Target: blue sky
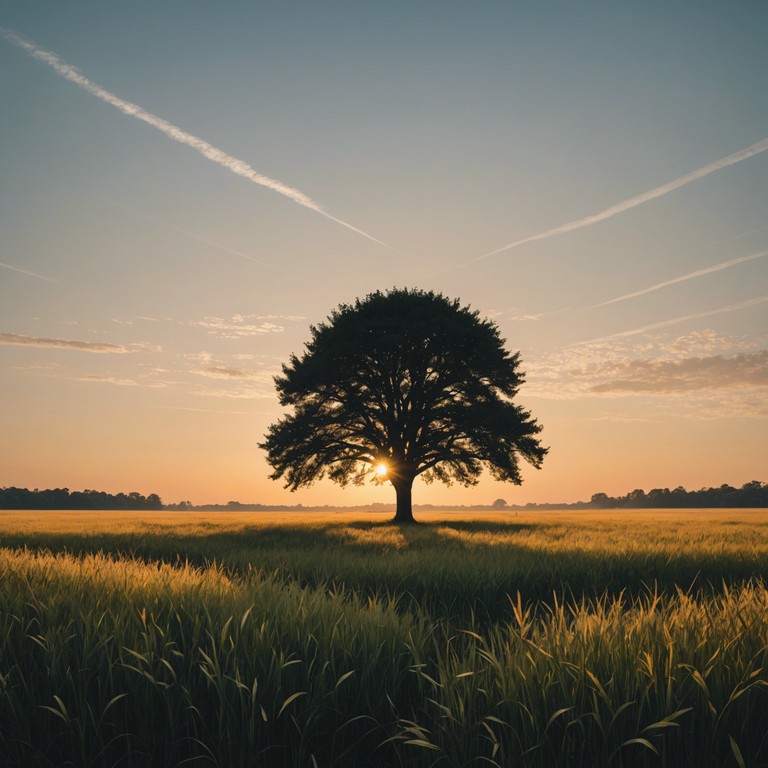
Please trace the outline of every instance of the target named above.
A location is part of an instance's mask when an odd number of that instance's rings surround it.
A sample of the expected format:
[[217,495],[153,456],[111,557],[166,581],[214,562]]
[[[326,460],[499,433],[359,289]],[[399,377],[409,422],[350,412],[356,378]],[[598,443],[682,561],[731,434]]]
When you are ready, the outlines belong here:
[[[519,400],[540,419],[551,455],[518,489],[483,480],[476,489],[417,487],[415,502],[555,501],[680,484],[690,487],[765,478],[768,365],[768,153],[758,145],[768,137],[767,66],[768,6],[762,3],[304,3],[79,3],[75,5],[5,1],[0,18],[0,154],[0,378],[6,406],[0,424],[0,485],[92,487],[160,493],[166,500],[337,503],[392,500],[386,487],[341,491],[326,483],[290,496],[272,481],[256,443],[279,411],[270,378],[335,306],[382,287],[424,287],[458,297],[497,321],[511,349],[521,349],[528,378]],[[391,246],[386,247],[270,189],[253,183],[72,82],[14,42],[14,33],[80,71],[90,82],[316,201],[326,213]],[[601,221],[489,255],[505,246],[606,211],[756,145],[755,153]],[[606,302],[665,283],[669,285],[620,301]]]

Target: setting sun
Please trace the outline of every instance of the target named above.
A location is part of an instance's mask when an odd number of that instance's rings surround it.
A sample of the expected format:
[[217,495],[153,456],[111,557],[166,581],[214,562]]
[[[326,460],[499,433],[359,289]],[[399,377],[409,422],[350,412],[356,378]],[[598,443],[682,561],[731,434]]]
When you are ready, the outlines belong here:
[[387,465],[383,463],[379,463],[375,468],[375,472],[380,478],[386,475],[388,471]]

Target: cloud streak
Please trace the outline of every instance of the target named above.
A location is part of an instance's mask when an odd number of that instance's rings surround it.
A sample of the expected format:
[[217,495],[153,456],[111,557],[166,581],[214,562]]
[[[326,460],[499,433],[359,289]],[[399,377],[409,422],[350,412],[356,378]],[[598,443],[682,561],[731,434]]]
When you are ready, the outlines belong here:
[[95,353],[102,353],[123,354],[129,351],[125,346],[116,344],[90,342],[40,337],[31,337],[19,334],[5,333],[0,333],[0,345],[12,345],[45,348],[67,349]]
[[207,159],[256,184],[269,189],[376,243],[393,250],[392,247],[353,225],[326,212],[319,203],[301,191],[258,172],[248,163],[227,153],[204,140],[153,114],[105,89],[82,75],[78,69],[64,61],[54,53],[46,50],[27,40],[13,30],[0,27],[0,34],[8,41],[51,68],[60,76],[128,116],[146,123],[175,141],[193,149]]
[[209,366],[205,368],[194,370],[193,373],[212,378],[217,378],[247,380],[255,380],[265,382],[271,382],[274,374],[262,371],[256,371],[240,368],[228,366]]
[[243,386],[237,388],[225,390],[198,390],[191,393],[194,395],[204,397],[210,397],[241,400],[242,399],[274,399],[274,391],[266,391],[253,387],[247,387]]
[[690,320],[736,311],[767,302],[768,300],[768,295],[759,297],[736,304],[716,309],[684,316],[643,326],[638,328],[568,345],[570,347],[576,347],[609,340],[619,338],[631,336],[667,327]]
[[526,397],[540,397],[548,400],[567,401],[601,398],[644,397],[642,408],[621,415],[612,406],[604,418],[615,420],[627,418],[644,421],[666,421],[670,418],[703,419],[739,416],[751,418],[768,416],[768,351],[765,338],[749,342],[740,336],[724,335],[708,329],[674,337],[664,332],[649,335],[642,339],[618,339],[589,346],[565,347],[542,355],[527,364]]
[[616,204],[596,214],[584,217],[534,235],[510,243],[466,262],[463,266],[468,266],[477,262],[528,243],[546,239],[578,230],[605,220],[662,196],[719,170],[729,167],[768,150],[768,137],[758,142],[687,174],[639,195]]
[[0,262],[0,267],[1,267],[32,277],[49,282],[59,282],[52,278],[41,275],[37,273],[26,270],[10,265],[6,263]]
[[128,346],[112,343],[92,342],[44,337],[35,337],[11,333],[0,333],[0,345],[8,345],[72,350],[106,354],[120,354],[144,352],[150,352],[154,353],[163,351],[161,346],[145,342],[138,342],[132,343]]
[[768,387],[768,350],[762,350],[757,352],[739,354],[728,357],[720,355],[704,357],[693,357],[681,360],[652,360],[644,359],[629,361],[610,370],[608,380],[591,385],[589,392],[598,393],[671,393],[704,390],[730,389],[736,387]]
[[122,386],[139,386],[138,382],[132,379],[124,379],[112,376],[89,374],[75,379],[78,381],[88,382],[107,383]]
[[644,295],[678,283],[693,279],[726,269],[747,262],[768,256],[768,250],[759,252],[724,262],[683,275],[676,278],[653,285],[647,288],[620,296],[615,298],[592,306],[590,309],[601,307]]
[[286,330],[285,326],[270,322],[271,319],[293,320],[304,319],[295,317],[244,315],[234,315],[231,320],[215,317],[206,317],[201,321],[195,321],[192,325],[207,329],[210,334],[232,339],[269,334],[281,333]]

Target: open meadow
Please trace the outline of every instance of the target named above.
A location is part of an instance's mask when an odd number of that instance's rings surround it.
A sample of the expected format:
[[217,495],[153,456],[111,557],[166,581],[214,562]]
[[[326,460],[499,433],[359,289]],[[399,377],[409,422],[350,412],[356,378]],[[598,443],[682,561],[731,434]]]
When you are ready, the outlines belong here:
[[201,765],[234,766],[760,766],[768,763],[768,510],[642,510],[589,512],[417,513],[421,526],[393,526],[382,513],[0,512],[0,765],[150,766]]

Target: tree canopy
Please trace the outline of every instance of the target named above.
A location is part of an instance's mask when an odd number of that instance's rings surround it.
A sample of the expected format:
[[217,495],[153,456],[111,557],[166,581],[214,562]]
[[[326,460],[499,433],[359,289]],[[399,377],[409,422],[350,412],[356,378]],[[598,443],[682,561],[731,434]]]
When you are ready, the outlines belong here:
[[293,410],[270,427],[261,446],[267,453],[273,479],[283,478],[292,491],[325,476],[342,485],[362,483],[369,476],[377,482],[391,481],[397,495],[396,521],[412,522],[411,491],[415,477],[469,486],[477,483],[484,467],[498,480],[521,484],[519,457],[538,468],[547,452],[536,437],[542,429],[526,410],[512,402],[524,377],[519,370],[519,353],[509,354],[495,324],[469,308],[433,292],[404,289],[373,293],[351,305],[341,304],[326,321],[310,328],[311,338],[301,356],[292,355],[275,382],[280,404]]

